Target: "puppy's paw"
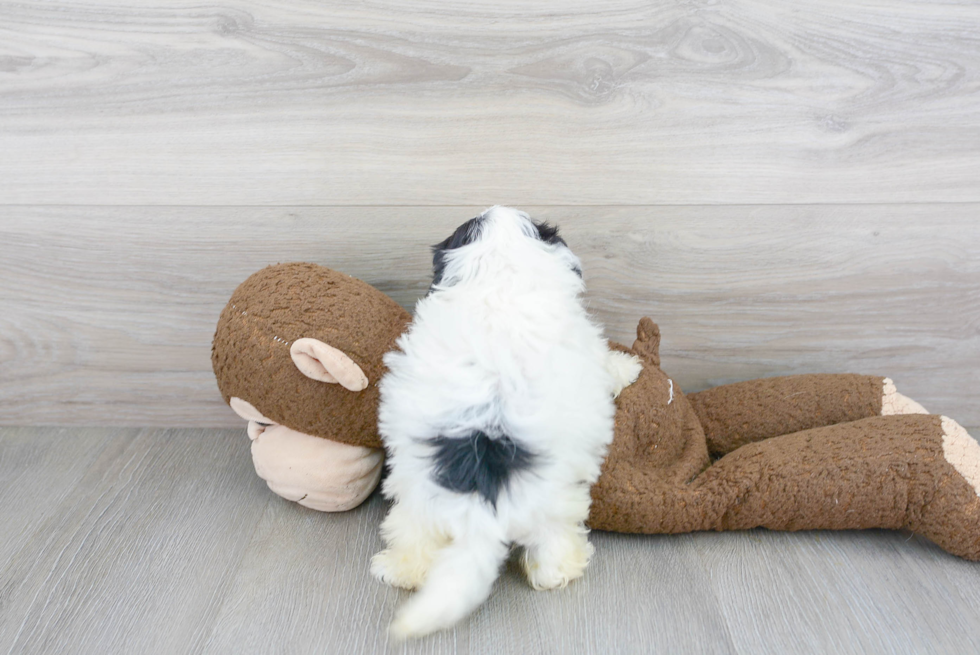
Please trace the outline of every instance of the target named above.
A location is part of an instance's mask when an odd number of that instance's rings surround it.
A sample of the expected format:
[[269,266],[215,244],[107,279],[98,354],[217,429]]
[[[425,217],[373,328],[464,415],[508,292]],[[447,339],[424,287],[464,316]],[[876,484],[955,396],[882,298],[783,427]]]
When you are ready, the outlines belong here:
[[547,590],[565,587],[568,583],[583,576],[586,567],[594,551],[585,534],[581,533],[572,533],[550,547],[530,549],[526,550],[522,559],[522,564],[531,586],[536,590]]
[[428,568],[429,562],[415,556],[389,548],[377,553],[371,560],[371,573],[380,581],[395,587],[411,590],[419,588],[424,581]]
[[636,381],[642,369],[642,364],[639,358],[633,355],[617,351],[609,351],[606,363],[607,370],[611,373],[614,382],[613,393],[613,397],[618,397],[622,390],[631,384]]

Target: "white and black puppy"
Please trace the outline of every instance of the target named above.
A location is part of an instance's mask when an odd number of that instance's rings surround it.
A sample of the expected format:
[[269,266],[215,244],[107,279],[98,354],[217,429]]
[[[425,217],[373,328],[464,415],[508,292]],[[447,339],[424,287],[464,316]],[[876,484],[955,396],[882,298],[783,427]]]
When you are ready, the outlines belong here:
[[397,637],[418,636],[453,625],[486,599],[512,544],[524,546],[523,566],[535,589],[559,588],[582,575],[592,553],[584,523],[590,508],[590,485],[595,482],[613,433],[614,395],[640,373],[636,358],[610,352],[600,326],[590,319],[580,297],[584,289],[580,262],[552,226],[533,222],[524,212],[496,206],[460,226],[448,239],[434,247],[434,277],[429,294],[418,302],[413,323],[384,360],[389,370],[380,383],[379,429],[389,455],[390,471],[382,490],[394,503],[380,530],[388,547],[372,559],[372,572],[385,583],[420,591],[398,611],[391,630]]

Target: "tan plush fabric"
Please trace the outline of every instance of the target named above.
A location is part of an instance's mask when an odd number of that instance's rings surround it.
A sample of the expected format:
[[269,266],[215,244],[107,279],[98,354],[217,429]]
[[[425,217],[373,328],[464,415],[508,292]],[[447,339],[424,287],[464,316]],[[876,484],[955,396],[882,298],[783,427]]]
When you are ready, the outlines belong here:
[[980,497],[980,444],[969,435],[966,430],[955,421],[942,415],[943,443],[943,451],[945,459],[954,467],[973,488]]
[[350,445],[300,432],[276,423],[264,415],[248,402],[238,397],[232,397],[229,404],[235,413],[248,422],[247,434],[251,442],[252,461],[256,472],[277,495],[312,509],[329,512],[347,511],[361,504],[376,488],[383,469],[384,451],[379,448]]
[[[272,265],[252,275],[238,287],[220,316],[212,348],[212,363],[220,391],[227,403],[234,396],[247,400],[265,416],[296,431],[356,446],[382,447],[377,431],[378,382],[384,371],[382,358],[410,322],[410,315],[385,294],[359,280],[324,267],[305,263]],[[289,353],[292,342],[304,337],[317,339],[343,352],[355,362],[368,379],[367,388],[354,392],[341,386],[311,379],[298,370]]]
[[[593,506],[589,522],[592,528],[622,532],[661,533],[765,527],[782,530],[882,528],[908,528],[927,537],[952,553],[971,560],[980,560],[980,499],[971,483],[956,470],[976,470],[980,449],[968,434],[955,432],[940,416],[924,415],[879,416],[884,379],[858,376],[822,376],[802,376],[719,387],[701,397],[700,410],[711,419],[715,443],[731,452],[712,464],[708,456],[708,442],[694,406],[677,390],[668,405],[669,378],[652,362],[659,361],[652,350],[660,335],[648,318],[642,320],[633,350],[646,360],[639,379],[617,398],[616,434],[600,478],[592,490]],[[777,425],[767,420],[769,403],[789,426],[808,425],[809,429],[779,435]],[[744,406],[753,407],[761,416],[744,413]]]
[[882,415],[911,414],[917,413],[924,414],[930,413],[919,403],[897,392],[895,385],[891,379],[885,378],[883,382]]

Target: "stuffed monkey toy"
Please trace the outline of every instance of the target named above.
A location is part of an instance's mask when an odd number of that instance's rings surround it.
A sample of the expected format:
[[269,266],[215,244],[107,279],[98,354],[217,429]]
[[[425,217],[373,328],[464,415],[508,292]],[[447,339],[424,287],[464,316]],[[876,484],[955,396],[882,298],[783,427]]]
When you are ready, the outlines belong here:
[[358,506],[378,485],[385,457],[377,430],[378,382],[384,371],[382,357],[412,320],[409,314],[385,294],[359,280],[324,267],[302,263],[271,266],[252,275],[238,287],[220,316],[212,348],[212,363],[220,391],[233,410],[247,422],[255,471],[277,495],[319,511],[343,511]]
[[[639,357],[643,366],[638,378],[618,395],[614,439],[595,487],[589,525],[594,529],[635,533],[679,533],[700,530],[737,530],[760,527],[778,530],[905,528],[925,536],[952,554],[980,561],[980,445],[952,419],[928,414],[920,405],[898,393],[888,378],[858,375],[806,375],[752,380],[685,395],[660,368],[658,327],[648,318],[642,318],[632,349],[612,342],[609,347]],[[384,455],[376,429],[379,380],[385,371],[381,359],[412,320],[409,314],[390,298],[364,282],[318,265],[296,263],[271,266],[254,274],[237,288],[219,320],[212,351],[213,366],[223,399],[247,422],[255,469],[275,493],[313,509],[340,512],[359,505],[379,483]]]

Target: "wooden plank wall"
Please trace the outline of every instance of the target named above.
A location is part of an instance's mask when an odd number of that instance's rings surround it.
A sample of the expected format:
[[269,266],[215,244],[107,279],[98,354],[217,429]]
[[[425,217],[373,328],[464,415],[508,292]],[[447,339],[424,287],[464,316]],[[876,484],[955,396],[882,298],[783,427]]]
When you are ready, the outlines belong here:
[[584,262],[591,306],[615,339],[628,340],[639,316],[651,315],[664,327],[664,366],[688,390],[753,377],[814,371],[870,372],[895,377],[901,390],[967,425],[980,425],[980,82],[980,6],[976,3],[708,0],[701,2],[377,2],[233,0],[209,2],[62,1],[0,5],[0,424],[234,426],[238,420],[222,405],[210,372],[209,347],[215,319],[236,284],[265,264],[302,259],[328,265],[374,283],[409,308],[427,286],[427,246],[488,204],[512,204],[560,224]]

